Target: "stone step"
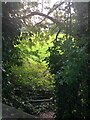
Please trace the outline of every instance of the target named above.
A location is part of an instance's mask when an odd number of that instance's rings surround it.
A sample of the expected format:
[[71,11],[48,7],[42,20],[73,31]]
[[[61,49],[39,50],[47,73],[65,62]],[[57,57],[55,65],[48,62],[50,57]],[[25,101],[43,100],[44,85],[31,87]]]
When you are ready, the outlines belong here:
[[24,112],[20,109],[16,109],[16,108],[6,105],[7,104],[2,104],[2,120],[7,120],[9,118],[14,118],[14,120],[17,120],[19,117],[19,119],[26,118],[34,119],[33,120],[37,118],[37,117],[34,116]]

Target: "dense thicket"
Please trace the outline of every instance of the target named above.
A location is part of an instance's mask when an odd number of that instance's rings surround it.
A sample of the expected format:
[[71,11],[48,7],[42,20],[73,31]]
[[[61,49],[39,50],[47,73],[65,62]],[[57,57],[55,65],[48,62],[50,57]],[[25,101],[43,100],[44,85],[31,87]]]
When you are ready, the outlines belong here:
[[[20,14],[19,11],[21,8],[22,7],[23,8],[20,3],[3,3],[2,7],[3,9],[3,24],[2,33],[3,41],[2,39],[3,45],[3,51],[2,55],[3,59],[3,83],[2,81],[3,89],[2,88],[3,95],[3,103],[13,106],[17,108],[21,108],[28,113],[37,114],[41,111],[48,109],[52,109],[49,104],[50,103],[45,102],[38,105],[34,103],[36,105],[32,105],[32,102],[31,104],[30,100],[35,99],[49,99],[52,97],[53,93],[53,79],[46,66],[46,64],[43,60],[47,54],[45,54],[46,51],[49,43],[51,41],[50,36],[48,38],[47,33],[50,34],[48,31],[39,33],[39,28],[37,33],[32,25],[32,32],[33,31],[36,33],[31,33],[31,28],[28,27],[26,31],[24,32],[28,31],[28,33],[22,33],[20,34],[21,31],[20,30],[22,25],[21,23],[21,19],[20,19],[18,14]],[[32,24],[30,24],[31,27]]]
[[2,69],[3,67],[2,72],[2,79],[3,77],[2,86],[3,89],[1,90],[3,91],[2,96],[3,100],[6,99],[8,99],[10,102],[9,98],[10,96],[9,94],[11,93],[12,87],[13,86],[11,82],[10,83],[11,79],[11,72],[10,67],[11,69],[12,64],[19,64],[22,63],[18,61],[19,55],[19,53],[18,53],[15,55],[14,53],[18,51],[18,50],[14,48],[14,43],[18,43],[17,42],[16,38],[17,40],[19,33],[20,35],[21,22],[18,18],[17,20],[17,17],[16,17],[18,13],[21,6],[22,6],[21,3],[17,3],[9,2],[11,3],[7,2],[3,2],[2,5]]
[[[56,36],[56,39],[53,41],[54,45],[52,46],[50,50],[49,48],[50,54],[49,60],[48,58],[50,70],[52,74],[55,74],[56,86],[56,102],[57,106],[56,113],[56,119],[58,120],[62,119],[62,120],[67,118],[70,119],[76,118],[78,119],[80,118],[85,119],[89,118],[89,81],[88,83],[89,78],[89,74],[88,70],[89,62],[88,63],[89,58],[89,54],[87,51],[89,37],[88,30],[89,29],[88,26],[88,3],[74,3],[74,7],[76,12],[76,16],[75,20],[76,24],[73,24],[73,19],[71,16],[70,8],[70,4],[68,2],[67,10],[70,15],[68,18],[66,25],[67,26],[66,31],[66,35],[63,39]],[[74,31],[73,27],[76,28]]]
[[[21,5],[20,3],[12,3],[12,2],[10,3],[6,2],[5,4],[3,1],[2,6],[2,46],[3,44],[2,49],[2,53],[3,69],[3,75],[6,75],[3,77],[5,80],[5,76],[9,76],[10,73],[7,71],[9,71],[10,63],[14,61],[12,59],[14,58],[11,58],[11,56],[13,52],[14,46],[14,42],[16,42],[16,40],[19,34],[20,34],[21,22],[20,20],[16,18],[16,14],[17,15]],[[13,56],[16,60],[18,57],[17,58],[18,54],[17,56]],[[4,79],[3,83],[5,81]],[[17,63],[17,60],[16,61]],[[15,61],[14,62],[15,64]]]

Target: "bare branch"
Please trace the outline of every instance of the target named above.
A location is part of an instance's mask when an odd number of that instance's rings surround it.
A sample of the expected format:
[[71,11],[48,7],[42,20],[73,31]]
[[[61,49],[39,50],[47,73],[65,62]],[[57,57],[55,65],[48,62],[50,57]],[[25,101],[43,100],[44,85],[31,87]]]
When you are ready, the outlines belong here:
[[48,15],[51,13],[59,7],[65,2],[63,1],[64,2],[60,2],[60,3],[56,5],[54,3],[53,8],[51,8],[47,14],[47,15],[43,13],[35,12],[29,12],[31,13],[25,16],[21,17],[20,18],[24,20],[25,19],[32,16],[37,15],[43,16],[45,18],[43,19],[38,23],[36,23],[36,25],[40,24],[47,18],[51,20],[53,22],[57,24],[61,24],[60,23],[57,19],[55,19],[52,17]]
[[[50,9],[47,15],[49,15],[51,13],[63,4],[65,3],[63,2],[60,3],[55,6],[52,6],[54,7]],[[41,24],[46,18],[46,17],[38,23],[35,25]]]
[[43,13],[37,12],[31,12],[31,13],[25,16],[19,18],[21,19],[25,19],[32,16],[37,15],[50,19],[51,21],[57,24],[61,24],[60,23],[57,19],[54,19],[54,18]]
[[53,8],[51,8],[47,15],[49,15],[51,13],[63,4],[66,2],[60,2],[60,3],[56,5],[54,3]]

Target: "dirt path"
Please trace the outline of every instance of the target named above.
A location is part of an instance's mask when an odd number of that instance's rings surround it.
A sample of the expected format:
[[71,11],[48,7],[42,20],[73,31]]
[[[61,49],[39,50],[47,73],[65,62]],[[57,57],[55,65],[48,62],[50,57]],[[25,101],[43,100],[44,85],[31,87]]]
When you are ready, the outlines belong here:
[[54,117],[54,112],[45,112],[43,113],[44,112],[40,113],[39,117],[40,115],[40,118],[44,119],[42,118],[47,118],[47,120],[54,120],[54,119],[53,115]]

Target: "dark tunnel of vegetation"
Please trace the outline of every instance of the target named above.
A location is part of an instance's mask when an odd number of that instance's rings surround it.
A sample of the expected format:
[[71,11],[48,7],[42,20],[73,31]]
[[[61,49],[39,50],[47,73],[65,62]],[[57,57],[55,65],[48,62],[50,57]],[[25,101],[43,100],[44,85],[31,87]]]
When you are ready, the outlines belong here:
[[[43,1],[42,3],[42,11],[39,6],[41,4],[38,2],[31,2],[26,4],[17,2],[3,2],[2,5],[2,48],[2,60],[3,64],[2,69],[3,72],[2,77],[3,78],[2,83],[2,102],[8,105],[13,106],[18,109],[21,109],[26,112],[34,115],[38,115],[42,112],[51,111],[55,113],[55,120],[61,120],[73,118],[80,118],[85,119],[89,118],[89,91],[90,59],[89,55],[90,55],[89,51],[90,43],[89,38],[90,40],[90,2],[85,3],[71,2],[58,2],[51,7],[53,8],[47,7],[49,3],[47,3],[46,8]],[[45,102],[36,102],[33,100],[42,100],[47,99],[49,100]],[[47,14],[44,13],[45,9],[47,12]]]

